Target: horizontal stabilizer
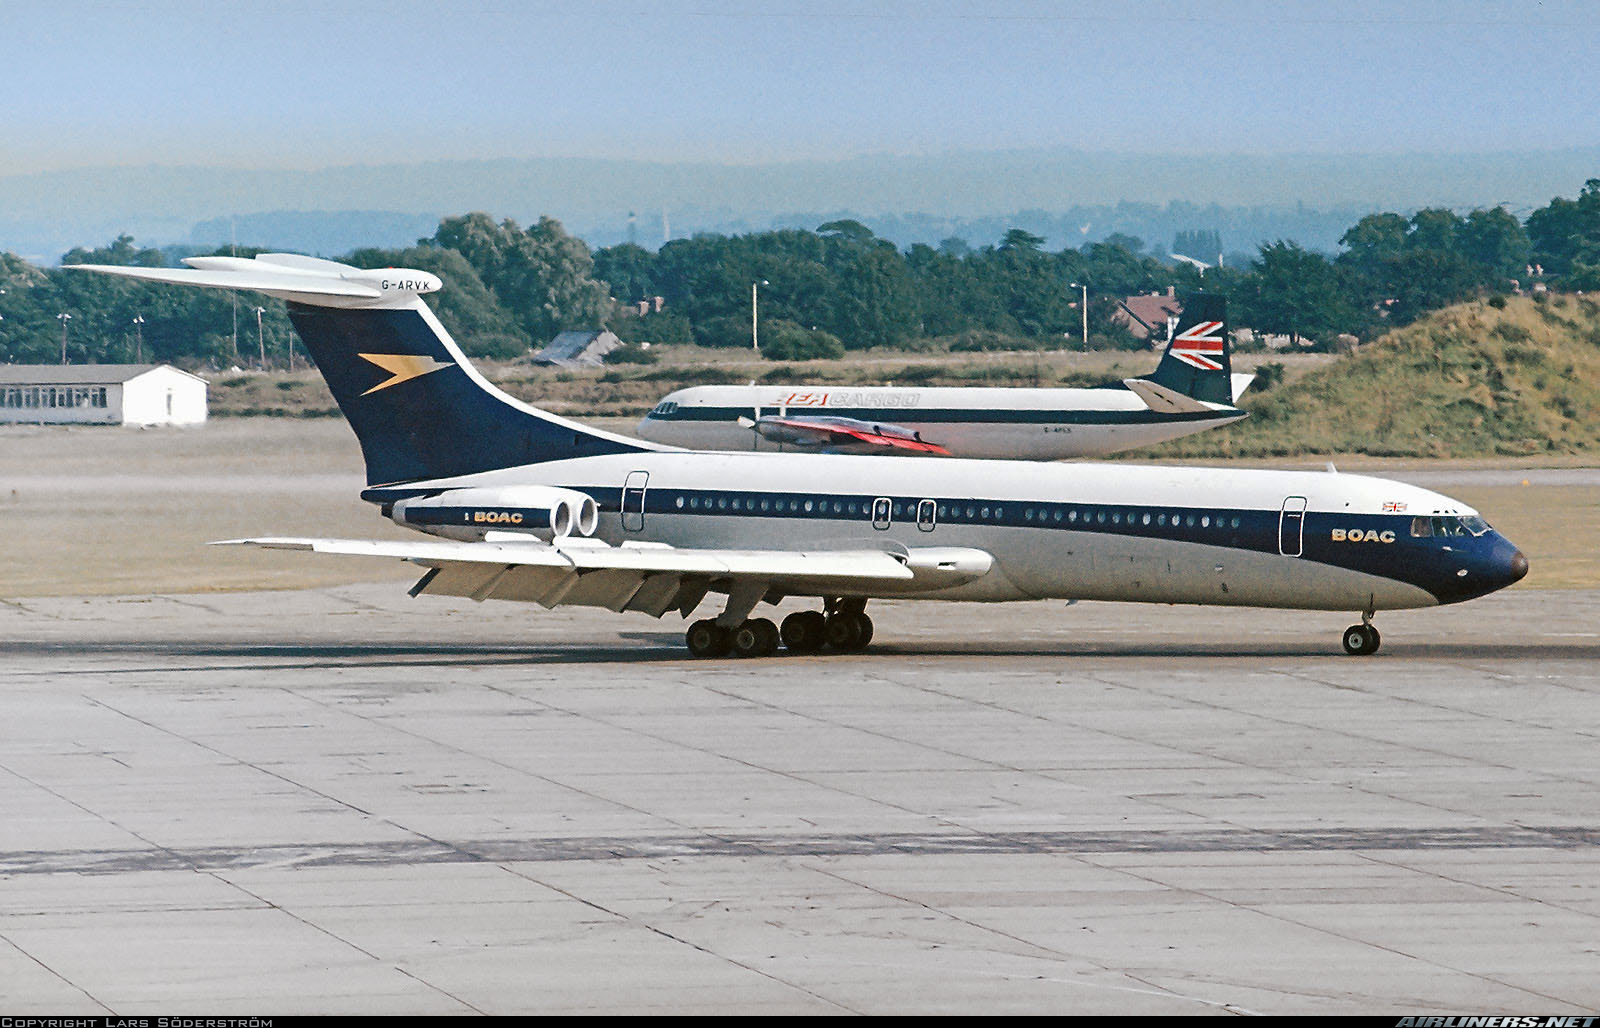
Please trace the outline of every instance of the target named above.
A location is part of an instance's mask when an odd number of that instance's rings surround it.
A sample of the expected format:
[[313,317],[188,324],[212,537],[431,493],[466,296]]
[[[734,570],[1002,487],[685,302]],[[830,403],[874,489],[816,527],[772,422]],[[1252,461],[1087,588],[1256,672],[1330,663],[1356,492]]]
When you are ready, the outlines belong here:
[[378,299],[382,294],[378,289],[360,283],[348,282],[332,277],[297,274],[286,269],[263,268],[247,270],[211,267],[188,268],[184,269],[82,264],[65,266],[145,281],[213,288],[252,290],[277,295],[286,293],[322,297],[342,297],[366,299]]
[[1130,378],[1124,380],[1124,384],[1144,401],[1149,408],[1156,413],[1166,414],[1197,413],[1219,409],[1214,405],[1208,404],[1182,393],[1143,378]]
[[70,269],[91,271],[144,281],[197,287],[256,291],[287,300],[320,307],[401,307],[415,301],[418,295],[436,291],[443,285],[437,275],[412,269],[361,269],[338,262],[292,254],[264,254],[257,257],[204,256],[185,258],[186,268],[156,268],[86,264],[65,266]]

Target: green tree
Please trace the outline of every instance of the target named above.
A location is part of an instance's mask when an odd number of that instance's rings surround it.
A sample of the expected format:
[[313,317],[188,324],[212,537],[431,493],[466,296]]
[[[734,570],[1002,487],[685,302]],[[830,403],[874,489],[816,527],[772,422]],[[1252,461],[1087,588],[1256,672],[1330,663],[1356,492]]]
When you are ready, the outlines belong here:
[[1407,250],[1431,250],[1443,253],[1454,253],[1457,248],[1457,236],[1463,224],[1462,219],[1451,210],[1443,208],[1428,208],[1417,211],[1410,220],[1406,246]]
[[613,298],[623,303],[631,303],[660,294],[654,280],[655,254],[631,242],[597,250],[594,255],[594,277],[608,284]]
[[763,329],[761,349],[762,356],[771,360],[837,359],[844,356],[845,348],[841,341],[830,333],[816,329],[809,329],[786,319],[774,319]]
[[1397,213],[1385,212],[1364,216],[1341,237],[1340,244],[1347,249],[1338,259],[1341,263],[1370,278],[1377,277],[1385,260],[1407,250],[1410,227],[1407,219]]
[[1389,258],[1384,262],[1383,279],[1389,295],[1387,299],[1391,318],[1398,324],[1407,323],[1430,311],[1466,300],[1475,294],[1484,281],[1484,268],[1454,253],[1428,248],[1419,248]]
[[439,276],[443,284],[438,292],[426,298],[452,337],[468,355],[508,359],[525,355],[534,343],[513,314],[498,303],[494,294],[482,281],[477,271],[459,251],[432,245],[421,245],[403,250],[360,249],[346,256],[345,262],[364,268],[405,267],[431,272]]
[[1042,248],[1045,242],[1045,238],[1029,232],[1020,228],[1012,228],[1004,236],[999,246],[1000,250],[1022,250],[1038,252]]
[[1326,348],[1330,348],[1337,334],[1347,330],[1354,320],[1354,315],[1334,265],[1325,256],[1282,240],[1261,246],[1258,258],[1252,262],[1252,273],[1244,303],[1249,324],[1261,331],[1286,335],[1298,344],[1303,337],[1310,337]]
[[1574,270],[1574,264],[1593,266],[1600,265],[1600,179],[1589,179],[1575,201],[1556,197],[1546,206],[1531,213],[1525,226],[1530,240],[1533,260],[1542,265],[1548,274],[1565,275]]
[[1463,257],[1485,269],[1485,279],[1521,278],[1531,250],[1528,234],[1515,217],[1501,207],[1472,210],[1456,233],[1458,251]]
[[136,247],[132,236],[121,234],[109,246],[90,250],[76,246],[62,257],[61,264],[99,264],[129,266],[161,267],[165,262],[160,249]]
[[584,241],[568,235],[558,221],[544,216],[524,231],[509,219],[497,224],[483,211],[443,220],[433,239],[435,246],[457,250],[472,265],[501,306],[511,311],[521,329],[534,341],[546,341],[560,330],[602,325],[610,315],[612,304],[607,287],[593,277],[593,261]]
[[836,238],[862,244],[869,244],[875,240],[875,235],[870,228],[858,221],[851,219],[841,219],[824,223],[816,228],[816,233],[824,238]]

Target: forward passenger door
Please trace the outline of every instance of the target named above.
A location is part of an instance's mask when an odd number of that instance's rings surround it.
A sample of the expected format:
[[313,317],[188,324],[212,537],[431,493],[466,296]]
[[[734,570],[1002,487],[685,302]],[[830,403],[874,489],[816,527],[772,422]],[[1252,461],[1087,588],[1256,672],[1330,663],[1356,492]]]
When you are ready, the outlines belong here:
[[1304,522],[1307,503],[1306,497],[1292,496],[1286,498],[1280,512],[1279,535],[1280,554],[1287,556],[1298,557],[1302,555]]

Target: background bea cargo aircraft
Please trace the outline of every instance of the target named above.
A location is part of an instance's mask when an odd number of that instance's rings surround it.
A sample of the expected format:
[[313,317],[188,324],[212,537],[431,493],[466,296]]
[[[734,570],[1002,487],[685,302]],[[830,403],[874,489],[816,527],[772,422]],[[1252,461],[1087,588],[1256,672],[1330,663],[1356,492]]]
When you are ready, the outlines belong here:
[[[698,656],[772,654],[780,641],[795,652],[860,650],[873,634],[864,606],[873,597],[990,601],[1066,598],[1287,607],[1361,612],[1342,640],[1351,654],[1376,651],[1375,611],[1464,601],[1509,585],[1527,573],[1526,558],[1467,507],[1437,493],[1377,479],[1328,473],[849,456],[688,452],[593,430],[516,401],[495,389],[472,367],[419,295],[441,285],[431,273],[393,269],[370,271],[292,254],[189,259],[190,269],[77,266],[149,281],[261,291],[288,300],[289,314],[363,446],[369,487],[361,494],[396,522],[436,537],[417,541],[269,538],[236,541],[260,546],[401,558],[426,568],[411,592],[688,615],[711,593],[727,597],[720,614],[689,626],[687,645]],[[817,597],[822,608],[791,614],[780,628],[753,612],[789,597]]]
[[1232,375],[1223,296],[1199,295],[1187,298],[1172,338],[1154,374],[1101,387],[1064,389],[734,386],[700,386],[672,392],[639,424],[638,435],[648,440],[701,449],[958,456],[979,458],[1049,460],[1102,455],[1163,442],[1243,419],[1247,414],[1234,405],[1254,375]]

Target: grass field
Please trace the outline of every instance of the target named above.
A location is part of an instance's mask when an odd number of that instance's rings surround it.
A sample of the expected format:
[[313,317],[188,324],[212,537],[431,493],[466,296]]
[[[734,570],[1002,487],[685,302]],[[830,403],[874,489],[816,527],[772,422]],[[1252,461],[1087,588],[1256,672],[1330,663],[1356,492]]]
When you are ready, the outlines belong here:
[[[343,419],[231,418],[193,429],[139,430],[103,427],[0,427],[0,599],[50,595],[103,595],[315,587],[357,581],[394,580],[399,588],[419,575],[417,569],[396,561],[333,557],[206,545],[209,541],[255,535],[326,535],[383,538],[417,538],[383,519],[357,496],[363,483],[359,448]],[[1518,588],[1600,587],[1600,484],[1516,484],[1518,474],[1497,476],[1514,484],[1471,484],[1477,468],[1582,467],[1579,458],[1419,462],[1414,460],[1338,458],[1341,470],[1396,475],[1420,468],[1443,474],[1444,484],[1427,484],[1473,504],[1529,554],[1533,571]],[[1320,468],[1319,460],[1300,458],[1235,463]],[[604,419],[607,429],[627,431],[634,419]]]

